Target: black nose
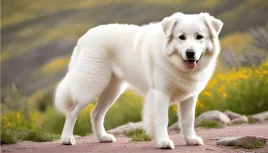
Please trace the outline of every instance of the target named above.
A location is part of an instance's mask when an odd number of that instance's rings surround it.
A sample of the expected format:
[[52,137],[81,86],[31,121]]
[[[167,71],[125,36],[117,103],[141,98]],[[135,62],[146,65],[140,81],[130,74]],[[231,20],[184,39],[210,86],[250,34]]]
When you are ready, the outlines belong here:
[[195,53],[193,49],[188,49],[187,48],[186,53],[187,58],[194,59]]

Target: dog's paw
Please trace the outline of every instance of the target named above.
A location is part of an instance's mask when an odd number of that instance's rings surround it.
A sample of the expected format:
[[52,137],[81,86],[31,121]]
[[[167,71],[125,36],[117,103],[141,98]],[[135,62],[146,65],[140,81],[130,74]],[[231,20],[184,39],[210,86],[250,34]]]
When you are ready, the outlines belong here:
[[187,145],[203,145],[203,141],[201,137],[196,136],[194,137],[187,137],[185,138]]
[[115,137],[111,134],[107,134],[99,136],[99,141],[105,143],[112,142],[116,142],[116,141]]
[[166,140],[161,140],[156,142],[156,147],[160,149],[174,149],[174,144],[172,140],[168,139]]
[[75,138],[72,136],[62,136],[61,138],[61,142],[60,140],[61,144],[66,145],[75,145],[76,143]]

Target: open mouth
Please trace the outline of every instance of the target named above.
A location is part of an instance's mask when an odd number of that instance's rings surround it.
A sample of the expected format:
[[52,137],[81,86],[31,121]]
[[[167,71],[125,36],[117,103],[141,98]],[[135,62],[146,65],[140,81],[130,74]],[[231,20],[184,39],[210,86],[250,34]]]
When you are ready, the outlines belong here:
[[188,69],[189,69],[193,70],[194,69],[201,58],[203,54],[203,52],[198,60],[192,59],[190,59],[184,60],[181,54],[180,54],[182,59],[185,63]]

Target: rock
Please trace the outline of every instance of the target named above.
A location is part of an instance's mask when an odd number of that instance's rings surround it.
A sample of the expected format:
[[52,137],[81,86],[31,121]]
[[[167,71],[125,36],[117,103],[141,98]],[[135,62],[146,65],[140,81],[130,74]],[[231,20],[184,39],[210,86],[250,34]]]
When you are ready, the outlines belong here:
[[74,138],[80,138],[82,137],[78,135],[74,135]]
[[226,137],[221,139],[216,142],[217,145],[221,145],[234,146],[241,146],[245,144],[250,143],[261,142],[266,143],[268,139],[263,137],[253,136],[238,136],[236,137]]
[[232,120],[236,118],[243,116],[239,114],[231,111],[229,110],[227,110],[223,112],[225,114]]
[[258,122],[266,122],[264,121],[268,120],[268,111],[264,111],[266,112],[259,113],[252,116],[252,118]]
[[170,126],[169,126],[168,130],[170,130],[181,131],[181,129],[178,122],[175,123]]
[[143,124],[142,122],[138,122],[134,123],[132,122],[128,122],[130,123],[127,123],[118,127],[115,128],[107,131],[107,133],[109,133],[115,135],[120,135],[125,133],[126,132],[135,131],[133,130],[139,129],[143,129]]
[[229,123],[234,124],[239,124],[248,123],[248,118],[246,116],[242,115],[239,114],[231,111],[229,110],[227,110],[222,113],[226,114],[231,120],[231,122]]
[[233,124],[239,124],[248,123],[248,118],[244,115],[239,117],[238,118],[232,119],[230,123]]
[[223,125],[228,125],[230,122],[230,120],[228,116],[221,112],[216,110],[212,110],[212,111],[205,112],[198,116],[195,121],[195,125],[199,125],[203,120],[211,120],[216,121],[222,124]]

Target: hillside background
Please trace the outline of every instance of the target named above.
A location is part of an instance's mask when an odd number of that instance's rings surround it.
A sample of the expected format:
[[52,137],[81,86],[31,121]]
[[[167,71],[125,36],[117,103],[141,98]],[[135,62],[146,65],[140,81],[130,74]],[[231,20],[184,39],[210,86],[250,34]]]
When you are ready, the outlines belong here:
[[[268,0],[178,0],[174,1],[170,0],[52,0],[1,0],[1,101],[2,114],[8,114],[9,111],[13,111],[10,116],[15,112],[23,113],[21,109],[27,108],[27,112],[36,112],[39,116],[35,119],[48,118],[55,118],[55,123],[63,124],[64,117],[56,118],[52,105],[52,99],[53,91],[57,82],[65,75],[70,56],[75,45],[79,37],[92,27],[102,24],[113,23],[122,23],[142,25],[151,22],[161,21],[165,17],[170,15],[175,12],[192,13],[208,12],[215,17],[220,19],[225,23],[220,36],[222,49],[218,65],[214,79],[218,81],[211,81],[207,91],[204,91],[204,97],[200,97],[201,102],[199,104],[200,108],[197,113],[224,105],[219,105],[217,96],[223,96],[222,102],[228,101],[237,102],[238,104],[231,107],[231,105],[225,105],[222,108],[234,109],[239,107],[238,111],[249,114],[255,111],[268,110],[267,91],[267,68],[264,62],[268,54]],[[237,97],[231,89],[222,86],[234,78],[235,82],[231,82],[236,89],[241,79],[247,79],[251,73],[255,75],[260,73],[258,81],[263,82],[248,88],[255,91],[249,91],[245,90],[245,92],[253,92],[251,95],[239,92],[244,99],[235,100],[234,97]],[[111,120],[113,118],[108,116],[106,127],[110,128],[128,121],[136,121],[140,120],[140,113],[141,103],[137,103],[135,107],[138,115],[133,117],[124,110],[121,115],[126,117],[116,122]],[[128,91],[118,100],[123,110],[130,106],[124,103],[126,101],[141,101],[141,98],[130,91]],[[60,133],[61,129],[53,129],[54,123],[44,130],[55,133]],[[253,100],[262,103],[255,108],[251,106]],[[118,115],[114,107],[109,113]],[[95,105],[89,105],[88,112],[93,109]],[[239,86],[244,87],[250,82],[244,82]],[[37,126],[44,127],[45,120]],[[86,131],[87,127],[83,127],[82,131]],[[205,107],[201,105],[210,106],[212,107]],[[231,97],[227,101],[226,97]],[[175,116],[171,120],[175,121]],[[80,120],[81,124],[85,120]],[[27,127],[27,125],[17,125]],[[81,136],[87,132],[82,132]],[[242,101],[247,104],[241,104]],[[218,95],[217,91],[222,94]],[[222,91],[226,88],[226,92]],[[257,92],[262,95],[255,94]]]
[[[1,28],[2,40],[1,53],[2,76],[1,85],[2,89],[10,87],[13,82],[18,89],[28,94],[40,89],[51,88],[66,72],[66,66],[73,49],[79,37],[92,27],[102,24],[113,23],[122,23],[142,25],[151,22],[159,21],[177,11],[188,13],[208,12],[220,19],[225,23],[220,36],[224,42],[222,52],[230,50],[238,54],[247,50],[252,44],[249,30],[265,26],[267,24],[268,8],[268,1],[264,0],[199,0],[178,0],[174,2],[170,0],[164,1],[144,0],[117,0],[113,1],[103,0],[98,1],[94,0],[81,0],[77,1],[73,0],[23,0],[19,1],[15,0],[2,0],[2,13]],[[232,61],[227,59],[227,61],[221,61],[220,66],[225,70],[237,64]],[[268,53],[257,52],[256,55],[266,56]]]

